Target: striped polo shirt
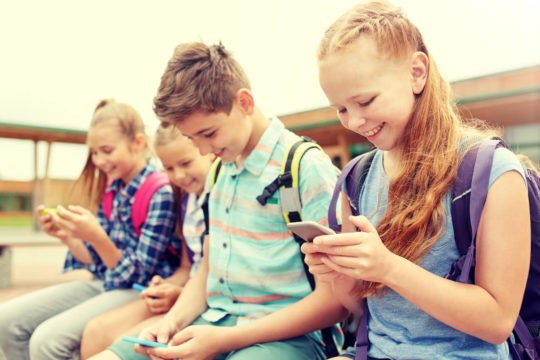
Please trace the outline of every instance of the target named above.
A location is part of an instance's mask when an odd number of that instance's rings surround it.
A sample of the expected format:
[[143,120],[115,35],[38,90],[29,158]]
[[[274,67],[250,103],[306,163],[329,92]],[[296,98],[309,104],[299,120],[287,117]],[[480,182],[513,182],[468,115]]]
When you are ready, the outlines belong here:
[[[208,310],[201,315],[205,320],[214,322],[229,314],[238,316],[238,323],[261,317],[294,303],[312,292],[305,273],[300,248],[288,230],[279,203],[279,190],[270,198],[264,207],[255,199],[279,174],[284,153],[289,146],[301,138],[286,129],[279,119],[273,118],[259,142],[241,167],[237,168],[234,162],[223,164],[219,177],[212,189],[209,202],[210,226],[209,271],[207,282],[207,296]],[[303,220],[310,220],[326,224],[328,207],[336,179],[336,169],[327,155],[319,150],[308,150],[302,159],[299,178]]]

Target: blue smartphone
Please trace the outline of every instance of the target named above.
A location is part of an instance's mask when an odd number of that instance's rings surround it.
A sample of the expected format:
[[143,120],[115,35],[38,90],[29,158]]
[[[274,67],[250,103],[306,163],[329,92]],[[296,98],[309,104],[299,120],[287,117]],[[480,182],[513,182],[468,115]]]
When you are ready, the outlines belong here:
[[129,343],[139,344],[143,346],[155,348],[161,348],[168,347],[168,345],[166,344],[156,342],[129,336],[123,336],[121,341],[131,342]]
[[142,292],[142,290],[143,292],[146,288],[147,287],[140,284],[134,283],[132,285],[132,289],[134,289],[134,290]]

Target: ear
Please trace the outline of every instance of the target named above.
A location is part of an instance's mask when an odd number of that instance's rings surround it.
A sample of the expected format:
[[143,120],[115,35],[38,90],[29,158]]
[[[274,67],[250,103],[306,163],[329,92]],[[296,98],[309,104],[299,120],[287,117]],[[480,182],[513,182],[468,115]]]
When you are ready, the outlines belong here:
[[238,90],[236,95],[236,99],[241,110],[247,115],[252,115],[254,111],[255,104],[254,103],[254,98],[250,90],[245,88],[243,88]]
[[413,93],[417,95],[422,92],[426,84],[429,67],[429,60],[427,56],[424,52],[416,52],[412,55],[411,70],[411,81],[412,89]]
[[134,148],[140,151],[140,150],[144,150],[147,146],[147,139],[144,133],[137,133],[132,143]]

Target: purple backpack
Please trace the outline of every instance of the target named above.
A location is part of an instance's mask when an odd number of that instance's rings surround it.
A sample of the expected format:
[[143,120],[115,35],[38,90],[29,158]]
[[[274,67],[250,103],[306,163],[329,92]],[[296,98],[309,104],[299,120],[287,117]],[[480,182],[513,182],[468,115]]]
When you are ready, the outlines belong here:
[[[458,177],[453,186],[453,196],[451,211],[456,244],[461,256],[452,266],[447,277],[460,282],[466,282],[473,277],[473,269],[475,261],[475,240],[481,214],[488,193],[489,177],[495,148],[507,146],[502,139],[496,138],[481,143],[465,154],[458,170]],[[511,337],[508,341],[512,358],[520,360],[529,359],[533,360],[540,359],[540,182],[540,176],[533,170],[524,166],[530,206],[531,228],[531,259],[528,279],[520,312]],[[328,216],[330,227],[336,231],[340,230],[336,217],[336,204],[344,184],[352,213],[356,215],[362,212],[357,207],[360,192],[372,161],[375,154],[373,150],[353,159],[344,168],[336,185],[330,206]],[[363,300],[363,314],[361,318],[356,340],[356,360],[366,359],[369,345],[367,320],[369,315],[365,300]]]

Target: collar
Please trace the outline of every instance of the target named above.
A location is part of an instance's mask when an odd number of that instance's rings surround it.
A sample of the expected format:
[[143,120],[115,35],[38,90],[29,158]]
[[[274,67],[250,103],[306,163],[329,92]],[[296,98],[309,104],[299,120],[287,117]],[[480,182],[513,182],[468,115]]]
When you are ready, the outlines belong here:
[[129,183],[124,185],[123,181],[120,179],[116,179],[107,187],[106,192],[112,191],[115,193],[119,193],[123,196],[128,196],[132,199],[138,189],[147,177],[153,172],[157,171],[157,167],[156,167],[150,163],[148,163]]
[[229,171],[238,174],[244,169],[245,169],[255,176],[258,176],[262,173],[270,159],[274,150],[278,143],[283,130],[285,128],[282,122],[276,117],[270,118],[270,123],[263,133],[259,141],[255,147],[245,160],[241,168],[236,169],[235,163],[234,162],[223,164],[229,168]]

